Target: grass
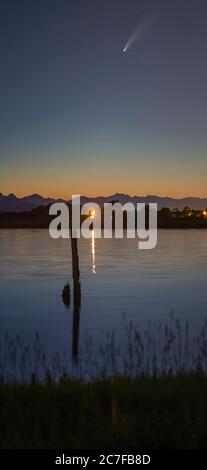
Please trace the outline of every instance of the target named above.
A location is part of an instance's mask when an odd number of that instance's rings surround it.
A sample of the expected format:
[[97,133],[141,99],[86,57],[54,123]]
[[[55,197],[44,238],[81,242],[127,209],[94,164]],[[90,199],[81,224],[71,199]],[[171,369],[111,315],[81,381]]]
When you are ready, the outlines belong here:
[[193,372],[207,373],[207,322],[206,320],[197,336],[193,335],[189,327],[188,321],[181,323],[172,313],[167,323],[148,324],[146,329],[142,333],[131,323],[126,323],[123,317],[123,329],[117,340],[115,329],[103,335],[101,344],[97,344],[96,338],[89,335],[81,338],[78,361],[73,361],[69,350],[61,349],[48,353],[46,335],[35,334],[33,339],[28,344],[21,336],[11,337],[6,333],[0,336],[0,379],[4,382],[30,382],[34,375],[38,381],[44,381],[48,375],[55,381],[66,375],[70,377],[90,381],[100,378],[104,378],[120,376],[128,376],[135,378],[141,375],[158,376],[169,374],[179,374]]
[[198,336],[193,338],[189,331],[188,321],[183,327],[172,315],[166,325],[149,325],[144,334],[140,334],[132,324],[124,325],[125,333],[122,347],[117,343],[115,332],[108,333],[102,345],[97,349],[89,336],[85,340],[85,348],[80,354],[79,362],[75,366],[68,363],[68,356],[59,352],[53,359],[47,357],[40,337],[37,333],[33,344],[27,345],[24,340],[18,336],[12,339],[6,333],[0,340],[0,448],[45,448],[126,449],[207,448],[207,323],[205,322]]
[[132,448],[136,449],[145,448],[155,449],[178,448],[207,448],[207,377],[202,374],[183,374],[178,376],[152,377],[145,376],[135,379],[120,377],[104,380],[98,380],[88,384],[79,380],[64,378],[57,383],[48,378],[44,385],[34,381],[29,384],[0,384],[0,448],[91,448],[95,449],[112,448]]

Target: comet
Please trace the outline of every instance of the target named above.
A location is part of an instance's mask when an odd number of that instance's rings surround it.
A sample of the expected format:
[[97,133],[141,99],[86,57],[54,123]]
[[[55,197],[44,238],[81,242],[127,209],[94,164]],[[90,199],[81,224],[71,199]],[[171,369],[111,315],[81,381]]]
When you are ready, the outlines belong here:
[[126,53],[136,42],[141,33],[142,29],[140,26],[138,29],[136,29],[130,37],[126,44],[125,45],[123,49],[123,53]]
[[140,39],[142,35],[152,24],[154,22],[155,16],[159,11],[157,10],[158,5],[155,5],[148,14],[146,17],[141,20],[139,26],[135,29],[124,46],[122,50],[123,53],[127,53],[136,43],[138,39]]

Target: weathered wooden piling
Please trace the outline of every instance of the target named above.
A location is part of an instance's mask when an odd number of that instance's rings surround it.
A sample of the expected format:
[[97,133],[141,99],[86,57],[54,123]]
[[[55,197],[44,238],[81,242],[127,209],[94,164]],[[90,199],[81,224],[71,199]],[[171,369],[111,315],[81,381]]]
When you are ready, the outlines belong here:
[[80,316],[81,298],[81,291],[80,276],[79,263],[78,248],[77,237],[72,236],[74,235],[72,228],[72,216],[71,212],[72,210],[70,206],[70,230],[71,240],[72,262],[73,286],[73,326],[72,349],[72,355],[74,359],[78,358],[79,331]]

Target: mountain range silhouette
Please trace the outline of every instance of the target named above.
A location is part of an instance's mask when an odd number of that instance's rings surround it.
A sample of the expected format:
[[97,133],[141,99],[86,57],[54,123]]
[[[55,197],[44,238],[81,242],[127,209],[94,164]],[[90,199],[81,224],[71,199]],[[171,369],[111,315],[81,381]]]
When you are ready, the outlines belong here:
[[[155,195],[139,196],[131,196],[127,194],[119,193],[112,194],[114,195],[93,197],[81,196],[81,204],[88,202],[95,202],[102,207],[105,202],[118,201],[123,204],[129,202],[137,203],[142,202],[148,203],[153,202],[158,204],[158,209],[165,207],[172,209],[176,208],[180,210],[187,206],[196,210],[207,208],[207,198],[187,197],[179,199],[170,197],[164,197]],[[17,197],[12,193],[6,195],[0,194],[0,212],[19,212],[30,211],[33,209],[42,205],[45,206],[54,202],[69,202],[69,199],[60,199],[49,197],[44,197],[38,194],[34,194],[22,197],[22,198]]]

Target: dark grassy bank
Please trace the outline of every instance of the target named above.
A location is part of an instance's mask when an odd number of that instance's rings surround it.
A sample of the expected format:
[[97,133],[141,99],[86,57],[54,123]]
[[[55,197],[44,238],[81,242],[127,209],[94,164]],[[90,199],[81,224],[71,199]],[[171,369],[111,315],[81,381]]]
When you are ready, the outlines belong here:
[[95,381],[90,384],[66,378],[57,383],[48,379],[44,384],[34,382],[28,385],[24,384],[0,384],[0,448],[122,448],[207,448],[207,377],[203,374],[182,374],[175,377],[169,376],[158,378],[143,377],[138,379],[120,378]]

